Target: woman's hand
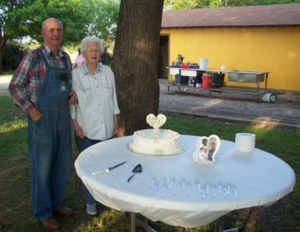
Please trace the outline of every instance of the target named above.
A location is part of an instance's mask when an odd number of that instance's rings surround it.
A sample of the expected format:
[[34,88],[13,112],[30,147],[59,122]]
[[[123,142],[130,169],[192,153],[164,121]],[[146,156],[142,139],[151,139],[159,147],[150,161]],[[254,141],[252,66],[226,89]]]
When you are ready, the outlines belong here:
[[119,130],[118,123],[118,119],[117,115],[114,115],[114,120],[113,118],[114,122],[113,131],[113,136],[117,136]]
[[113,132],[113,136],[117,136],[119,130],[118,125],[114,124]]
[[77,122],[76,120],[73,120],[73,125],[75,133],[75,135],[80,137],[81,139],[85,137],[85,134],[83,130]]

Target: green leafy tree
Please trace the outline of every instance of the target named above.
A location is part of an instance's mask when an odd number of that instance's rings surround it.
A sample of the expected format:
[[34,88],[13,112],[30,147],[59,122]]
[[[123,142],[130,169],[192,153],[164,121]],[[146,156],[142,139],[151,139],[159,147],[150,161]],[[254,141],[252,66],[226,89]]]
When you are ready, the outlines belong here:
[[165,0],[164,3],[164,9],[167,10],[189,9],[206,8],[226,7],[227,6],[242,6],[259,5],[280,4],[295,3],[299,3],[300,1],[300,0]]
[[109,49],[112,51],[116,33],[118,17],[120,5],[120,0],[91,0],[86,4],[90,10],[90,14],[89,33],[90,35],[94,35],[100,38],[103,42],[105,50]]
[[64,44],[71,44],[74,42],[78,43],[85,36],[90,33],[92,19],[95,15],[95,11],[88,7],[91,1],[89,0],[14,0],[8,1],[4,0],[0,0],[0,74],[2,70],[1,65],[2,65],[3,53],[7,43],[10,40],[21,40],[26,37],[30,38],[39,42],[42,42],[41,31],[41,25],[44,19],[51,17],[56,17],[62,21],[64,28]]
[[206,8],[208,8],[210,5],[210,0],[165,0],[164,3],[164,9],[168,10],[189,9]]
[[4,0],[0,0],[0,74],[2,69],[1,68],[3,53],[7,43],[10,40],[21,40],[26,37],[39,42],[42,42],[42,38],[40,34],[41,25],[43,20],[49,17],[55,17],[61,20],[64,26],[64,44],[66,45],[78,43],[87,35],[94,35],[102,39],[106,50],[113,47],[113,43],[115,39],[120,0],[17,0],[8,1]]

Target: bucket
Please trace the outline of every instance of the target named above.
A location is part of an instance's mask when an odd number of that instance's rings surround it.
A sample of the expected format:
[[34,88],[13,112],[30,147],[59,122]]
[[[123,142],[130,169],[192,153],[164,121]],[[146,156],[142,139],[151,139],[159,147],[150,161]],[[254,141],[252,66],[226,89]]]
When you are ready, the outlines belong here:
[[212,86],[215,87],[222,87],[224,84],[224,76],[226,75],[222,74],[215,73],[213,74],[212,75]]
[[188,84],[189,80],[189,76],[181,76],[180,74],[176,74],[175,77],[175,83],[184,84]]
[[197,84],[201,84],[202,80],[201,75],[197,75],[194,80],[194,83]]
[[277,102],[277,94],[275,93],[265,93],[264,95],[263,93],[262,99],[264,102],[275,103]]
[[210,88],[211,80],[211,75],[209,74],[204,73],[203,75],[202,73],[202,82],[201,87],[204,88]]
[[202,70],[206,70],[208,67],[208,58],[200,58],[199,61],[199,69]]
[[178,66],[178,62],[176,61],[172,61],[172,66],[174,67]]

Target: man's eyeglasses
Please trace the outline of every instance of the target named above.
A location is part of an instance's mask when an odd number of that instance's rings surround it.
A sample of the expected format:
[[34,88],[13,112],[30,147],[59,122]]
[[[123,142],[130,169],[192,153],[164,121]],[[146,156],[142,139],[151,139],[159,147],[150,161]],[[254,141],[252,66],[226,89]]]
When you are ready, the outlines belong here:
[[102,51],[93,49],[87,49],[86,52],[91,54],[95,53],[99,53]]

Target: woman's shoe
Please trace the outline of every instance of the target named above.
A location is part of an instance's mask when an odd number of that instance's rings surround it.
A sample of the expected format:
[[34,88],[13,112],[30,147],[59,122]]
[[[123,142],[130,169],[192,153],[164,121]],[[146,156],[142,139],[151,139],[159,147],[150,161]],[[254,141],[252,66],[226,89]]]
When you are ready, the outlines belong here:
[[89,215],[96,215],[97,212],[96,207],[96,203],[92,203],[94,204],[86,204],[86,210]]

